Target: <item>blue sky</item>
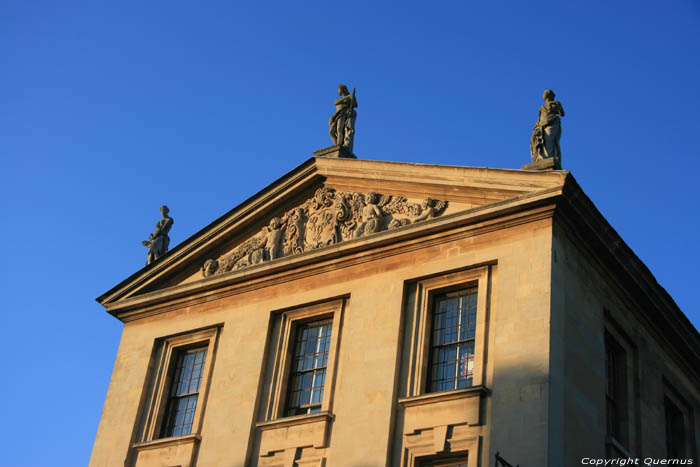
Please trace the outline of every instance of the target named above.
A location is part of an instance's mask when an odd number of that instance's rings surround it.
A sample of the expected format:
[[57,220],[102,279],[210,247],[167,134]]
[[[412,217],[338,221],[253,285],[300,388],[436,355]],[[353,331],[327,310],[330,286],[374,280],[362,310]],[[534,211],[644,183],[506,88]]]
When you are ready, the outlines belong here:
[[5,217],[0,234],[5,249],[0,324],[8,351],[0,364],[1,391],[10,420],[0,429],[13,449],[6,450],[6,465],[85,465],[89,458],[123,325],[105,312],[93,299],[144,265],[147,251],[141,244],[159,218],[158,207],[167,202],[173,218],[172,247],[331,143],[326,130],[338,82],[357,88],[358,114],[355,153],[366,159],[514,168],[529,162],[529,137],[545,87],[555,90],[567,113],[563,121],[563,164],[698,328],[698,199],[700,79],[700,2],[694,1],[450,2],[131,2],[7,0],[0,5],[0,201]]

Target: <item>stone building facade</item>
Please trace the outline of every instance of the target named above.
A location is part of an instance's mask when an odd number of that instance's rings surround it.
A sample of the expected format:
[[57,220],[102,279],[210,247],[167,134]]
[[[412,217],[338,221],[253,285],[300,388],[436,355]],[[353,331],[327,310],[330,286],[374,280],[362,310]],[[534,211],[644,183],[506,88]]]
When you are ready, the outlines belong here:
[[528,467],[581,465],[582,460],[617,457],[697,459],[700,424],[700,336],[667,293],[600,214],[567,170],[534,171],[424,165],[315,156],[98,298],[107,311],[125,324],[91,459],[90,466],[305,466],[358,467],[495,466],[496,452],[514,466]]

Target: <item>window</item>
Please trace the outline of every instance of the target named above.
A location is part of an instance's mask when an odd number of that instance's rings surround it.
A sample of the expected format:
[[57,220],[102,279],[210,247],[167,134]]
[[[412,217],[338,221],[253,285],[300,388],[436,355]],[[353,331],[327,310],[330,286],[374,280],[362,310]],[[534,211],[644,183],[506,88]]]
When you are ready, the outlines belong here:
[[189,350],[178,351],[177,364],[164,419],[167,421],[163,424],[162,437],[180,436],[190,434],[197,405],[207,352],[207,348],[198,348]]
[[491,265],[475,268],[420,280],[407,284],[405,303],[405,321],[403,351],[407,358],[406,366],[402,373],[402,386],[399,393],[406,399],[426,394],[482,387],[485,367],[484,354],[488,316],[489,277]]
[[600,394],[604,399],[605,407],[600,408],[605,411],[606,434],[605,439],[605,452],[608,459],[626,458],[639,456],[643,448],[640,431],[641,421],[641,403],[638,389],[641,385],[640,376],[639,351],[634,340],[627,332],[629,327],[623,324],[621,313],[614,313],[604,307],[603,312],[605,320],[602,336],[602,361],[600,361],[602,376],[600,380]]
[[320,411],[323,398],[324,386],[331,340],[332,320],[325,320],[308,323],[298,326],[294,353],[290,375],[290,381],[286,408],[286,415],[298,415],[316,412]]
[[149,392],[146,408],[142,416],[141,430],[137,438],[142,445],[170,438],[199,434],[203,416],[208,384],[213,368],[214,355],[219,331],[217,327],[156,340],[152,363],[153,367],[150,381],[147,388]]
[[478,426],[483,424],[483,408],[488,391],[484,386],[486,337],[488,333],[489,301],[495,264],[465,269],[408,282],[405,286],[403,322],[404,323],[398,399],[397,429],[394,433],[394,452],[402,458],[401,464],[407,467],[475,467],[479,463],[481,436]]
[[668,458],[693,458],[697,457],[696,445],[692,442],[695,438],[694,429],[695,422],[693,410],[687,402],[689,399],[688,393],[682,392],[682,387],[676,380],[675,384],[665,377],[663,379],[664,391],[665,438],[666,452]]
[[271,316],[266,364],[256,424],[259,446],[258,465],[289,465],[289,455],[301,449],[301,458],[293,465],[325,465],[330,432],[329,427],[333,419],[333,397],[343,320],[348,301],[347,296],[323,302],[272,312]]
[[475,337],[476,331],[477,297],[477,291],[475,288],[439,295],[434,298],[434,307],[432,317],[432,328],[428,392],[444,391],[469,387],[473,385]]
[[[626,354],[624,350],[614,339],[610,334],[606,334],[605,341],[605,379],[607,436],[623,446],[627,444],[626,434],[624,428],[626,421],[627,394],[626,383]],[[614,457],[627,457],[626,453],[621,452],[613,446],[612,450],[609,449],[609,453]]]
[[263,401],[258,418],[262,423],[287,417],[318,413],[326,413],[331,411],[335,369],[341,328],[346,299],[341,298],[326,302],[277,312],[272,314],[271,338],[266,367]]
[[664,397],[666,438],[667,454],[668,458],[681,458],[685,457],[685,428],[684,424],[683,413],[668,397]]

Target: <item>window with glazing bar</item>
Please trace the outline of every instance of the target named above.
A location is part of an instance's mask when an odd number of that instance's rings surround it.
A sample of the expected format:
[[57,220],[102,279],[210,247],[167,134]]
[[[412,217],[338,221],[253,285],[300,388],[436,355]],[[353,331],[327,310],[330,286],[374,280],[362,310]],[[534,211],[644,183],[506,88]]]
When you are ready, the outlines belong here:
[[685,457],[686,431],[684,424],[684,418],[683,413],[679,407],[671,401],[668,397],[664,397],[664,402],[666,427],[666,437],[667,457],[676,459]]
[[286,410],[286,416],[306,414],[320,411],[322,405],[327,366],[331,340],[332,320],[324,320],[301,324],[297,327],[293,358],[291,363]]
[[463,290],[434,296],[433,305],[430,362],[428,384],[428,392],[437,392],[464,388],[472,386],[473,382],[477,305],[477,288]]
[[[614,439],[618,443],[626,447],[627,443],[627,438],[625,434],[626,416],[626,406],[627,402],[626,397],[627,392],[625,383],[626,377],[626,354],[622,347],[616,342],[612,336],[606,333],[605,340],[605,371],[606,417],[608,438]],[[608,447],[608,456],[614,458],[625,455],[614,447]]]
[[167,437],[187,435],[191,432],[206,360],[207,347],[180,351],[177,356],[177,362],[174,372],[165,414],[161,437]]

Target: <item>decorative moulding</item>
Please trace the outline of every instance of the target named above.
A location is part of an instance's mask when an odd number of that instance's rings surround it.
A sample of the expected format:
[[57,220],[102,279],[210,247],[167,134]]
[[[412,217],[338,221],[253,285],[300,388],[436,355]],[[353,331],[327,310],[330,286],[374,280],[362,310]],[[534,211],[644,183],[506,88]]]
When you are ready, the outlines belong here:
[[441,426],[463,424],[473,426],[481,424],[480,411],[481,399],[488,392],[483,386],[440,393],[434,393],[406,398],[398,400],[404,409],[404,426],[403,431],[406,436],[426,429]]
[[260,450],[260,465],[294,465],[287,463],[289,459],[294,460],[297,449],[312,448],[320,454],[312,459],[307,459],[313,464],[322,465],[323,459],[323,452],[327,442],[328,426],[333,419],[333,415],[328,412],[322,412],[313,414],[292,417],[266,422],[260,422],[255,425],[262,431]]

